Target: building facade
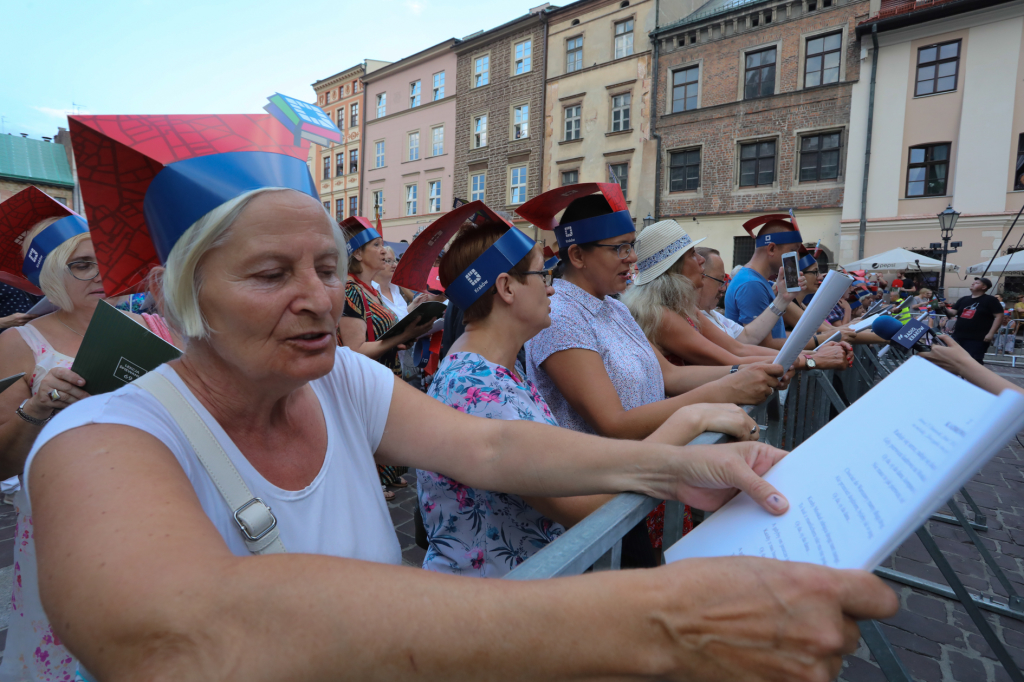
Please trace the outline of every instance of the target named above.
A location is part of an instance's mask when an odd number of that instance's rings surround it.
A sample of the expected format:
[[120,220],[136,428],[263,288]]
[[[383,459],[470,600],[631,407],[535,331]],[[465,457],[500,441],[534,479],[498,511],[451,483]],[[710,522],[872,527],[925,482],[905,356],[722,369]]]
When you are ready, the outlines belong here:
[[[963,268],[992,258],[1024,199],[1024,4],[1017,2],[952,3],[944,1],[894,2],[883,0],[857,28],[864,46],[861,81],[854,86],[847,174],[847,199],[843,213],[841,263],[900,247],[932,255],[928,245],[941,241],[937,214],[949,206],[961,213],[952,238],[964,244],[949,260]],[[954,274],[946,277],[947,298],[964,294],[968,283]],[[869,117],[872,122],[870,157],[865,174],[865,155]],[[870,106],[872,61],[877,59],[873,110]],[[1012,236],[998,255],[1017,244],[1017,236]],[[861,203],[867,204],[862,222]],[[861,192],[867,174],[866,194]]]
[[855,32],[857,21],[867,18],[869,3],[852,0],[754,0],[742,3],[713,0],[683,20],[656,31],[656,133],[662,140],[657,174],[656,217],[681,220],[695,237],[708,237],[707,245],[721,250],[727,265],[745,263],[753,253],[753,242],[740,225],[749,218],[765,213],[795,210],[805,241],[820,242],[833,263],[839,247],[844,190],[850,186],[844,172],[849,136],[851,89],[860,76],[860,45]]
[[365,161],[363,190],[364,214],[375,221],[379,210],[385,238],[390,241],[411,240],[416,231],[451,209],[454,195],[455,138],[457,103],[456,55],[451,48],[457,41],[453,38],[368,74],[364,78],[367,107],[363,151]]
[[72,169],[73,156],[67,131],[59,128],[58,138],[67,142],[67,146],[47,138],[41,140],[31,139],[26,136],[0,135],[0,203],[29,186],[34,186],[75,211],[81,212],[80,200],[76,202],[76,184]]
[[313,177],[319,182],[321,200],[329,213],[339,221],[354,215],[362,215],[364,209],[360,204],[361,153],[362,137],[365,115],[365,100],[361,78],[366,74],[388,63],[375,60],[367,60],[330,77],[316,82],[312,86],[316,93],[318,105],[330,116],[342,133],[342,141],[329,147],[312,146],[309,163]]
[[490,30],[469,36],[452,47],[457,58],[456,77],[459,95],[456,107],[454,182],[454,196],[468,200],[484,200],[491,208],[511,213],[524,202],[540,193],[543,168],[543,135],[541,130],[544,95],[546,48],[544,39],[547,4],[519,18]]
[[651,113],[652,53],[649,35],[654,28],[654,0],[583,0],[552,11],[549,16],[544,122],[544,159],[543,190],[579,182],[619,182],[635,222],[653,212],[656,146],[650,134]]

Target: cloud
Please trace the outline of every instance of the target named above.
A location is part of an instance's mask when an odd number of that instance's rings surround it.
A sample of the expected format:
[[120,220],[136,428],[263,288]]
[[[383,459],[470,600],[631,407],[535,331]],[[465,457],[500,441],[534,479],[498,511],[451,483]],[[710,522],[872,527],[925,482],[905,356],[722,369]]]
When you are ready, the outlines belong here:
[[425,0],[406,0],[405,5],[413,14],[417,16],[421,14],[426,4]]
[[[59,109],[37,106],[32,107],[32,108],[49,117],[62,119],[67,117],[68,115],[76,113],[75,111],[68,109]],[[89,114],[88,110],[78,106],[78,114]]]

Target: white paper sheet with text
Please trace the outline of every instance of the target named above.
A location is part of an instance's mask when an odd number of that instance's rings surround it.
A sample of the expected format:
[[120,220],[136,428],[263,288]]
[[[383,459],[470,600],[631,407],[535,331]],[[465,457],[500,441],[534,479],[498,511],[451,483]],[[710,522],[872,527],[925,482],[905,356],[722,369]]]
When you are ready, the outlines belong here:
[[[1024,396],[1010,390],[996,397],[915,356],[788,455],[765,476],[790,501],[790,508],[783,516],[772,516],[742,493],[665,552],[667,562],[696,557],[748,555],[807,562],[841,568],[873,569],[940,507],[1024,426]],[[907,403],[906,395],[930,396],[930,400]]]
[[788,370],[833,308],[852,283],[853,278],[835,271],[829,271],[792,331],[787,337],[785,343],[774,361]]

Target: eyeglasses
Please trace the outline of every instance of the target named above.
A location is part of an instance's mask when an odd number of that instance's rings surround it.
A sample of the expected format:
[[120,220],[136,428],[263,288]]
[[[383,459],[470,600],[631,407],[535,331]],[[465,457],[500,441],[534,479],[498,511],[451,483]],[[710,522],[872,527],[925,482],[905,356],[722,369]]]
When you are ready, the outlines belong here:
[[729,279],[724,280],[705,274],[707,273],[702,273],[702,277],[713,280],[719,284],[719,290],[720,290],[728,286],[729,282]]
[[606,248],[615,249],[617,257],[622,260],[627,259],[631,254],[635,253],[635,241],[633,242],[609,245],[607,244],[592,244],[595,246]]
[[384,264],[389,265],[391,265],[397,263],[398,261],[394,259],[384,259]]
[[533,271],[529,271],[520,274],[527,275],[537,275],[541,276],[546,286],[550,286],[553,282],[553,278],[554,269],[543,269],[545,270]]
[[94,279],[98,276],[99,272],[98,264],[94,261],[81,260],[68,263],[66,267],[71,276],[80,281],[90,281]]

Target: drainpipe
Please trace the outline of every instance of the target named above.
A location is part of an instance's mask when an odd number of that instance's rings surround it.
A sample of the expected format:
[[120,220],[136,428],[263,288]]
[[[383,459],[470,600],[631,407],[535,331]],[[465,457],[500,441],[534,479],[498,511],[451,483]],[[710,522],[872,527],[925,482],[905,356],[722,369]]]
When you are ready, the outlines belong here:
[[[364,187],[363,183],[364,175],[364,169],[366,161],[364,154],[365,121],[367,120],[368,112],[365,105],[366,101],[365,96],[365,84],[361,82],[361,77],[357,79],[360,85],[362,100],[359,101],[360,111],[360,125],[358,149],[359,155],[359,159],[358,174],[359,172],[357,199],[359,206],[358,214],[365,217],[365,209],[363,197]],[[364,59],[364,76],[367,75],[366,62]]]
[[878,59],[879,61],[877,34],[877,22],[872,27],[871,33],[873,50],[871,76],[869,91],[869,108],[868,115],[861,201],[861,212],[859,228],[858,260],[864,258],[864,254],[866,234],[866,212],[873,123],[873,113]]
[[654,205],[654,221],[660,220],[661,170],[662,137],[655,129],[658,110],[657,99],[658,88],[660,77],[658,70],[660,40],[656,37],[660,23],[660,0],[655,0],[655,24],[654,31],[650,34],[653,44],[652,71],[650,130],[651,136],[656,140],[656,159]]
[[[541,107],[542,121],[540,147],[540,158],[541,172],[540,179],[541,191],[543,191],[543,179],[544,175],[547,170],[544,166],[544,147],[546,143],[545,137],[547,132],[546,127],[546,86],[547,82],[546,75],[549,19],[548,18],[548,10],[541,11],[541,19],[543,23],[543,44],[545,52],[544,67],[541,95]],[[538,227],[534,224],[533,237],[535,242],[540,241]]]

